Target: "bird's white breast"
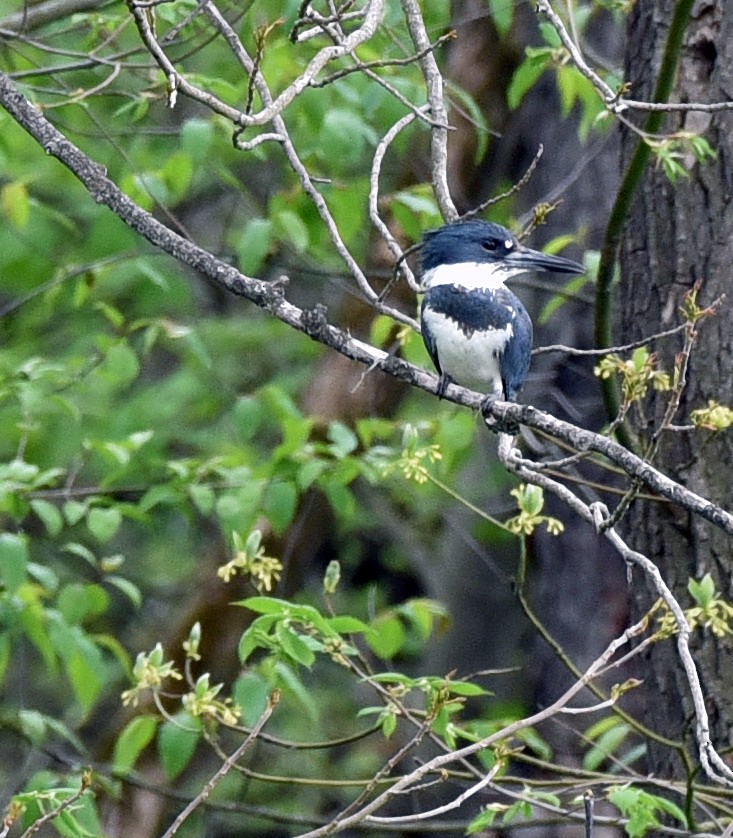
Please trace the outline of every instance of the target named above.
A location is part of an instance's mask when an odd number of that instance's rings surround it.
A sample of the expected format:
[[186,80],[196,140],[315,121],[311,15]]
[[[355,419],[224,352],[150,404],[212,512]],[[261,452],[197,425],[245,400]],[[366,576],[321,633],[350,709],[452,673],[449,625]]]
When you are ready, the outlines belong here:
[[430,309],[426,309],[423,314],[423,321],[431,333],[438,349],[441,370],[458,384],[486,394],[493,394],[501,398],[503,391],[499,358],[509,340],[513,335],[513,327],[509,323],[506,328],[474,331],[469,337],[454,320]]

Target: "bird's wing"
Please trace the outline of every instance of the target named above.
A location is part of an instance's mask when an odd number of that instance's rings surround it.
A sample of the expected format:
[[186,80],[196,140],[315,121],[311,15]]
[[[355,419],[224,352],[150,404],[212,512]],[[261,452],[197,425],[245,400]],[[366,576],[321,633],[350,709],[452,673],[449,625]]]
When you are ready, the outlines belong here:
[[533,329],[531,320],[521,301],[507,289],[500,289],[497,294],[503,304],[511,307],[514,313],[511,325],[513,334],[500,358],[500,369],[506,398],[511,401],[515,400],[525,381],[529,370],[533,337]]
[[[423,324],[422,332],[422,336],[425,346],[432,361],[438,373],[442,375],[442,370],[439,361],[437,347],[436,343],[429,329],[427,329]],[[424,324],[423,314],[426,305],[427,295],[423,299],[421,307],[421,318]]]

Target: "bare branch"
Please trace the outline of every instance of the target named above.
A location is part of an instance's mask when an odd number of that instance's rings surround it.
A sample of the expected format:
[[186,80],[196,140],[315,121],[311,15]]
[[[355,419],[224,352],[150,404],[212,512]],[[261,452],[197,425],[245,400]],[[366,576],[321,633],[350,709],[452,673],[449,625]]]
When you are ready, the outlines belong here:
[[259,112],[247,113],[228,105],[208,92],[191,83],[179,73],[158,42],[151,28],[145,9],[135,0],[126,0],[144,43],[167,78],[172,75],[177,77],[176,88],[183,94],[197,101],[239,126],[261,126],[271,122],[287,108],[290,103],[308,87],[322,69],[330,62],[350,54],[359,46],[373,37],[383,14],[384,0],[368,0],[365,6],[363,24],[344,39],[343,43],[325,47],[314,56],[300,75],[275,98],[265,105]]
[[47,0],[35,5],[25,4],[23,9],[0,20],[0,28],[8,30],[26,32],[52,22],[72,15],[79,12],[101,8],[100,0]]
[[310,86],[314,88],[323,87],[349,75],[366,70],[372,70],[380,68],[398,66],[407,66],[414,63],[426,55],[456,37],[456,33],[452,30],[431,43],[426,49],[414,55],[398,59],[385,59],[362,62],[357,60],[354,66],[341,69],[318,81],[313,81]]
[[473,209],[468,211],[461,216],[461,220],[466,220],[474,217],[482,213],[485,209],[510,197],[522,189],[530,180],[541,158],[545,148],[540,144],[536,153],[525,173],[511,188],[497,196],[494,196],[484,201]]
[[[303,311],[285,300],[283,283],[269,283],[243,275],[240,271],[169,229],[124,194],[107,176],[104,170],[67,139],[20,94],[5,73],[0,73],[0,103],[27,132],[51,155],[57,158],[79,178],[96,202],[106,205],[122,220],[153,245],[205,275],[231,293],[244,297],[295,329],[309,335],[313,339],[366,366],[374,365],[386,373],[428,392],[438,394],[438,380],[436,376],[353,337],[327,322],[325,306]],[[631,477],[638,477],[648,488],[733,535],[733,514],[680,485],[613,440],[563,421],[533,407],[496,400],[487,409],[488,414],[539,430],[564,441],[580,452],[592,451],[601,454],[621,468]],[[484,403],[484,395],[450,384],[445,394],[446,399],[478,411]]]
[[552,352],[563,352],[570,355],[581,356],[601,356],[613,353],[617,353],[629,351],[647,345],[653,341],[673,336],[682,332],[687,328],[687,323],[682,323],[674,327],[627,344],[597,349],[579,349],[558,344],[542,346],[534,349],[533,354],[542,354]]
[[586,504],[565,486],[543,474],[539,474],[526,466],[520,454],[512,445],[512,438],[502,433],[499,442],[499,456],[506,467],[522,478],[554,494],[583,519],[592,525],[610,541],[627,565],[639,567],[673,615],[678,627],[677,648],[690,690],[696,715],[696,736],[702,765],[710,778],[724,785],[733,786],[733,771],[725,763],[715,749],[711,741],[708,715],[701,684],[689,647],[690,628],[680,605],[665,582],[655,564],[644,555],[631,549],[613,527],[607,527],[608,511],[605,505],[598,503]]
[[[650,102],[628,99],[623,96],[621,91],[615,92],[586,62],[576,42],[568,32],[561,18],[554,10],[548,0],[538,0],[536,9],[548,18],[570,55],[571,60],[580,73],[587,78],[596,89],[610,112],[619,117],[623,111],[630,109],[648,112],[680,112],[697,111],[711,113],[733,110],[733,101],[725,101],[713,103],[676,103]],[[624,119],[624,125],[643,136],[647,134],[632,123]]]
[[611,112],[616,113],[624,109],[624,104],[620,103],[618,94],[587,64],[580,51],[568,32],[562,20],[552,7],[549,0],[537,0],[537,10],[545,15],[550,21],[564,46],[570,54],[571,60],[581,74],[587,78],[599,92],[607,107]]
[[[282,115],[278,113],[271,120],[276,133],[267,138],[272,139],[279,138],[289,163],[301,183],[305,192],[313,202],[336,250],[348,268],[365,297],[377,310],[419,331],[416,321],[399,311],[383,304],[376,293],[371,287],[362,269],[353,257],[344,243],[337,225],[323,196],[317,188],[305,166],[300,159]],[[238,36],[211,0],[205,0],[203,7],[204,11],[217,29],[223,36],[243,68],[254,78],[254,84],[263,103],[266,108],[272,104],[273,100],[267,83],[259,72],[255,73],[255,65]],[[248,149],[252,146],[239,140],[239,130],[235,135],[235,143],[239,148]]]
[[411,772],[397,780],[395,784],[380,794],[352,815],[339,821],[337,825],[331,824],[302,834],[297,838],[321,838],[363,822],[367,823],[371,821],[374,814],[385,806],[395,795],[412,788],[428,774],[439,770],[450,763],[473,755],[511,737],[517,732],[536,725],[556,715],[580,692],[590,683],[624,645],[643,632],[646,626],[646,618],[629,628],[619,637],[612,641],[603,653],[570,688],[553,703],[544,709],[532,715],[514,722],[479,741],[447,753],[441,754],[427,761]]
[[255,741],[259,732],[268,720],[279,700],[279,694],[276,690],[270,697],[266,707],[248,735],[223,763],[216,772],[207,782],[200,791],[179,814],[171,825],[162,836],[162,838],[172,838],[178,831],[185,821],[199,806],[205,802],[218,784],[234,766],[237,762]]
[[[391,252],[399,262],[400,268],[412,290],[419,294],[420,289],[412,271],[404,259],[404,252],[379,214],[379,178],[384,157],[389,147],[399,133],[406,127],[413,122],[415,118],[414,114],[409,113],[396,122],[378,144],[374,154],[370,177],[369,204],[369,212],[372,222],[383,238]],[[387,296],[384,291],[382,297]]]
[[481,779],[448,803],[433,809],[408,815],[387,817],[371,815],[365,819],[367,823],[382,824],[387,825],[405,823],[412,823],[436,817],[461,806],[463,802],[490,784],[498,772],[503,767],[501,762],[497,760],[493,768]]
[[426,82],[428,99],[432,116],[436,123],[432,128],[431,139],[432,182],[443,218],[449,223],[458,219],[458,213],[451,197],[447,177],[447,155],[448,119],[443,97],[443,80],[433,52],[429,50],[430,44],[418,0],[402,0],[402,4],[412,39],[418,54],[422,55],[420,65]]
[[41,828],[49,823],[64,812],[72,807],[84,794],[91,786],[91,772],[85,770],[82,775],[79,787],[75,792],[71,794],[52,809],[44,814],[32,823],[23,833],[21,838],[30,838],[42,829]]

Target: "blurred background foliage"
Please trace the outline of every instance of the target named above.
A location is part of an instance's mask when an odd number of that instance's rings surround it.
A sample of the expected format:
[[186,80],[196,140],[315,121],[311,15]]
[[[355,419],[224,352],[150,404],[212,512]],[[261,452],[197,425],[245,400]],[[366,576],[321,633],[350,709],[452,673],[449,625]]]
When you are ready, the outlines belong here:
[[[395,709],[400,701],[424,713],[435,703],[434,733],[450,745],[526,711],[546,688],[539,658],[522,671],[534,643],[511,590],[521,540],[480,513],[505,521],[518,513],[509,482],[490,452],[491,444],[473,416],[327,355],[321,347],[148,248],[2,113],[0,120],[0,522],[1,789],[26,807],[18,822],[27,826],[78,788],[83,767],[94,767],[94,782],[54,824],[61,835],[156,835],[217,768],[221,758],[201,734],[213,738],[232,698],[246,727],[255,724],[274,688],[282,695],[266,731],[276,740],[309,744],[366,733],[352,746],[295,748],[260,739],[251,756],[251,772],[230,774],[180,835],[287,835],[322,821],[356,795],[412,730]],[[392,348],[401,337],[360,299],[307,195],[275,142],[244,153],[233,146],[231,124],[182,97],[168,109],[166,82],[143,48],[125,5],[111,2],[37,26],[3,28],[20,4],[0,1],[3,69],[63,132],[102,165],[131,197],[166,223],[254,276],[289,279],[287,296],[300,306],[326,301],[332,321]],[[562,207],[550,218],[544,238],[569,232],[585,249],[597,245],[606,207],[573,176],[576,152],[592,146],[595,164],[613,166],[615,147],[581,76],[559,59],[551,34],[537,31],[530,4],[430,1],[422,9],[432,40],[456,29],[457,38],[438,51],[458,131],[452,137],[451,177],[464,209],[517,180],[547,133],[549,163],[525,193],[491,207],[486,216],[519,229],[533,203],[558,185],[575,192],[573,223]],[[392,266],[368,220],[367,196],[374,145],[406,110],[394,93],[358,72],[299,95],[285,113],[297,150],[332,210],[344,242],[378,289],[388,280]],[[248,97],[247,79],[189,0],[155,7],[157,32],[189,79],[239,107]],[[379,208],[404,246],[441,221],[429,187],[429,133],[415,123],[395,138],[382,172]],[[256,2],[220,6],[253,55],[263,43],[261,72],[275,92],[292,80],[320,45],[318,38],[295,45],[289,40],[301,3]],[[556,300],[539,337],[588,339],[588,302],[578,285]],[[362,61],[402,59],[412,54],[400,4],[391,1],[377,35],[358,53]],[[573,3],[588,38],[615,44],[622,18],[611,3]],[[377,75],[412,103],[425,102],[423,75],[413,63],[380,67]],[[331,641],[361,650],[358,664],[399,673],[376,690],[339,659]],[[120,702],[136,677],[172,662],[156,707],[149,690]],[[257,608],[234,605],[258,593],[286,605],[252,631]],[[541,365],[529,393],[562,392],[562,373]],[[189,689],[173,672],[189,674],[203,708],[198,714],[174,696]],[[402,334],[406,357],[430,367],[419,338]],[[538,733],[524,743],[537,758],[552,759],[552,747]],[[529,285],[523,292],[536,314],[554,295]],[[466,68],[491,47],[479,87]],[[619,613],[607,615],[590,645],[600,648]],[[325,621],[339,615],[353,619],[314,630],[309,606]],[[449,681],[506,666],[452,692]],[[417,303],[401,288],[394,304],[414,316]],[[221,748],[228,752],[242,736],[220,728]],[[544,534],[532,551],[541,575]],[[445,834],[466,829],[465,820],[445,825]]]

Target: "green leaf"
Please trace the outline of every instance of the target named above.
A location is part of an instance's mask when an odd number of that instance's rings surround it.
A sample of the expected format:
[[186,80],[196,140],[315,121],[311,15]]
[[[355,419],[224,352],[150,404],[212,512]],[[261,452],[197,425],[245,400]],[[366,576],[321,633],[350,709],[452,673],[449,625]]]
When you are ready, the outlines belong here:
[[159,484],[152,487],[146,491],[138,503],[137,507],[141,512],[146,513],[160,505],[176,506],[180,502],[181,494],[175,486],[168,484]]
[[104,543],[112,539],[116,534],[121,524],[122,518],[121,512],[115,507],[104,508],[96,507],[91,509],[87,517],[87,527],[94,537],[99,541]]
[[583,759],[583,769],[591,771],[595,771],[610,757],[615,754],[618,748],[631,732],[630,726],[614,717],[610,717],[616,722],[598,736],[593,747],[586,753]]
[[1,533],[0,538],[0,576],[5,586],[10,593],[15,593],[25,581],[27,577],[28,555],[27,540],[24,536],[12,533]]
[[42,499],[34,499],[30,501],[30,506],[42,522],[49,535],[54,536],[58,536],[63,527],[63,518],[58,508],[53,504]]
[[163,181],[169,189],[172,201],[178,202],[185,197],[192,178],[194,169],[191,157],[184,150],[179,150],[170,156],[163,166],[160,172]]
[[372,631],[370,626],[357,618],[347,615],[342,615],[329,618],[326,621],[330,629],[340,634],[367,633]]
[[214,136],[214,129],[212,123],[207,120],[198,118],[193,118],[185,121],[179,135],[181,148],[193,161],[206,161]]
[[511,110],[516,109],[526,94],[538,80],[548,66],[552,56],[552,50],[544,48],[536,49],[528,48],[526,58],[515,71],[507,91],[507,103]]
[[88,563],[91,567],[96,569],[98,566],[97,558],[93,552],[84,545],[72,542],[69,542],[62,547],[63,551],[81,558]]
[[21,624],[26,635],[31,642],[42,656],[46,667],[54,675],[57,671],[57,656],[48,629],[47,613],[38,603],[29,603],[23,608],[20,618]]
[[514,3],[510,0],[488,0],[491,17],[499,34],[503,37],[507,35],[512,25],[514,13]]
[[568,297],[578,294],[586,284],[591,282],[590,278],[586,275],[582,275],[571,278],[563,287],[562,293],[554,294],[543,308],[540,313],[538,320],[539,324],[546,324],[551,318],[553,314],[568,302]]
[[70,654],[66,654],[64,662],[66,672],[77,700],[86,714],[92,709],[106,681],[106,675],[100,652],[90,640],[83,642],[77,642]]
[[399,652],[405,641],[405,630],[399,618],[392,612],[385,612],[374,619],[371,624],[372,632],[366,635],[367,642],[374,654],[382,660],[388,660]]
[[539,26],[540,32],[544,41],[550,48],[555,49],[559,48],[563,45],[560,37],[555,28],[549,21],[540,21]]
[[258,399],[250,396],[239,397],[236,402],[232,410],[232,418],[236,425],[237,431],[243,440],[248,441],[254,437],[261,425],[265,417],[265,412],[262,405]]
[[[240,270],[247,275],[254,276],[259,272],[272,247],[273,241],[273,222],[268,219],[251,219],[246,223],[239,236],[234,243],[234,248],[238,258]],[[304,234],[303,250],[307,247],[308,237],[307,229]]]
[[275,533],[279,536],[292,521],[297,505],[298,493],[293,483],[288,481],[276,480],[269,484],[265,491],[263,499],[263,510],[269,519]]
[[324,480],[319,485],[325,493],[333,510],[338,516],[344,520],[349,520],[356,514],[356,502],[353,494],[348,487],[339,482]]
[[490,695],[491,693],[479,685],[473,683],[462,681],[450,681],[446,684],[448,689],[451,694],[468,697],[486,695]]
[[625,831],[630,838],[642,838],[651,830],[661,825],[656,814],[661,811],[673,816],[685,826],[687,822],[684,813],[677,805],[665,798],[650,794],[640,789],[630,785],[612,787],[608,792],[608,798],[612,804],[616,806],[628,820],[625,826]]
[[165,722],[158,728],[157,747],[162,767],[169,780],[175,780],[186,767],[193,756],[201,736],[201,724],[200,719],[193,717],[185,711],[181,711]]
[[72,526],[77,523],[86,515],[88,508],[88,503],[71,500],[64,503],[63,508],[63,513],[69,525]]
[[315,654],[298,634],[287,627],[283,622],[277,626],[276,635],[282,649],[292,660],[309,668],[310,668],[315,661]]
[[320,130],[318,148],[321,154],[333,165],[337,166],[339,170],[344,171],[356,166],[366,152],[368,144],[375,144],[377,140],[375,133],[357,109],[351,110],[344,108],[329,108],[321,123]]
[[232,697],[242,711],[242,721],[246,726],[251,727],[258,721],[267,706],[271,689],[266,680],[256,672],[245,672],[235,681],[232,692]]
[[288,690],[299,702],[303,708],[308,714],[312,721],[317,721],[319,714],[319,705],[314,698],[311,689],[305,686],[294,670],[285,661],[278,661],[273,669],[278,678],[278,683],[280,687]]
[[213,512],[216,500],[216,496],[213,489],[210,486],[202,484],[192,484],[188,486],[188,491],[196,508],[202,515],[207,516]]
[[233,604],[242,606],[261,614],[286,614],[290,612],[291,604],[287,601],[273,597],[261,596],[254,596]]
[[517,738],[533,751],[535,755],[544,760],[549,762],[553,756],[553,752],[549,743],[533,728],[529,727],[519,731],[516,734]]
[[250,655],[258,648],[265,648],[270,649],[274,642],[268,633],[271,628],[276,624],[279,618],[277,615],[267,614],[256,618],[242,635],[238,645],[238,653],[239,659],[242,664],[246,663]]
[[493,809],[489,807],[484,810],[470,822],[466,830],[466,835],[471,835],[483,832],[492,826],[496,818],[499,813],[499,809]]
[[132,768],[143,750],[152,740],[158,727],[159,719],[152,715],[141,715],[131,719],[123,729],[114,745],[113,758],[114,769],[119,772],[126,773]]
[[710,573],[708,573],[698,582],[691,578],[688,583],[688,591],[697,605],[706,610],[715,595],[715,584]]
[[383,717],[381,727],[384,737],[389,739],[396,729],[397,723],[397,717],[395,712],[386,712]]
[[429,638],[437,621],[439,631],[444,631],[448,628],[450,620],[448,612],[443,604],[428,598],[413,598],[402,603],[395,609],[397,613],[403,616],[416,629],[421,640],[425,641]]
[[97,616],[106,612],[109,606],[109,595],[99,584],[71,583],[64,586],[60,592],[57,601],[57,607],[69,625],[81,624],[88,618]]
[[59,579],[55,571],[48,566],[33,562],[29,562],[27,568],[29,576],[35,580],[49,593],[53,593],[58,589]]
[[48,730],[45,716],[36,710],[26,709],[22,709],[18,711],[18,721],[23,735],[26,736],[35,747],[41,746],[46,738]]
[[329,462],[323,459],[314,458],[309,460],[302,465],[298,471],[296,479],[297,485],[301,492],[310,487],[329,467]]
[[5,184],[0,191],[0,206],[4,214],[16,228],[24,228],[27,224],[30,218],[30,201],[26,186],[20,180]]
[[358,439],[355,433],[351,429],[341,422],[335,421],[329,425],[328,432],[328,439],[332,443],[328,448],[336,458],[341,459],[354,452],[358,445]]
[[291,210],[280,210],[274,218],[274,231],[277,237],[288,242],[298,254],[303,254],[308,248],[310,237],[307,225],[296,213]]
[[124,386],[132,382],[139,373],[139,362],[136,354],[129,346],[125,340],[120,340],[109,348],[102,363],[97,368],[97,374],[108,381],[118,386]]

